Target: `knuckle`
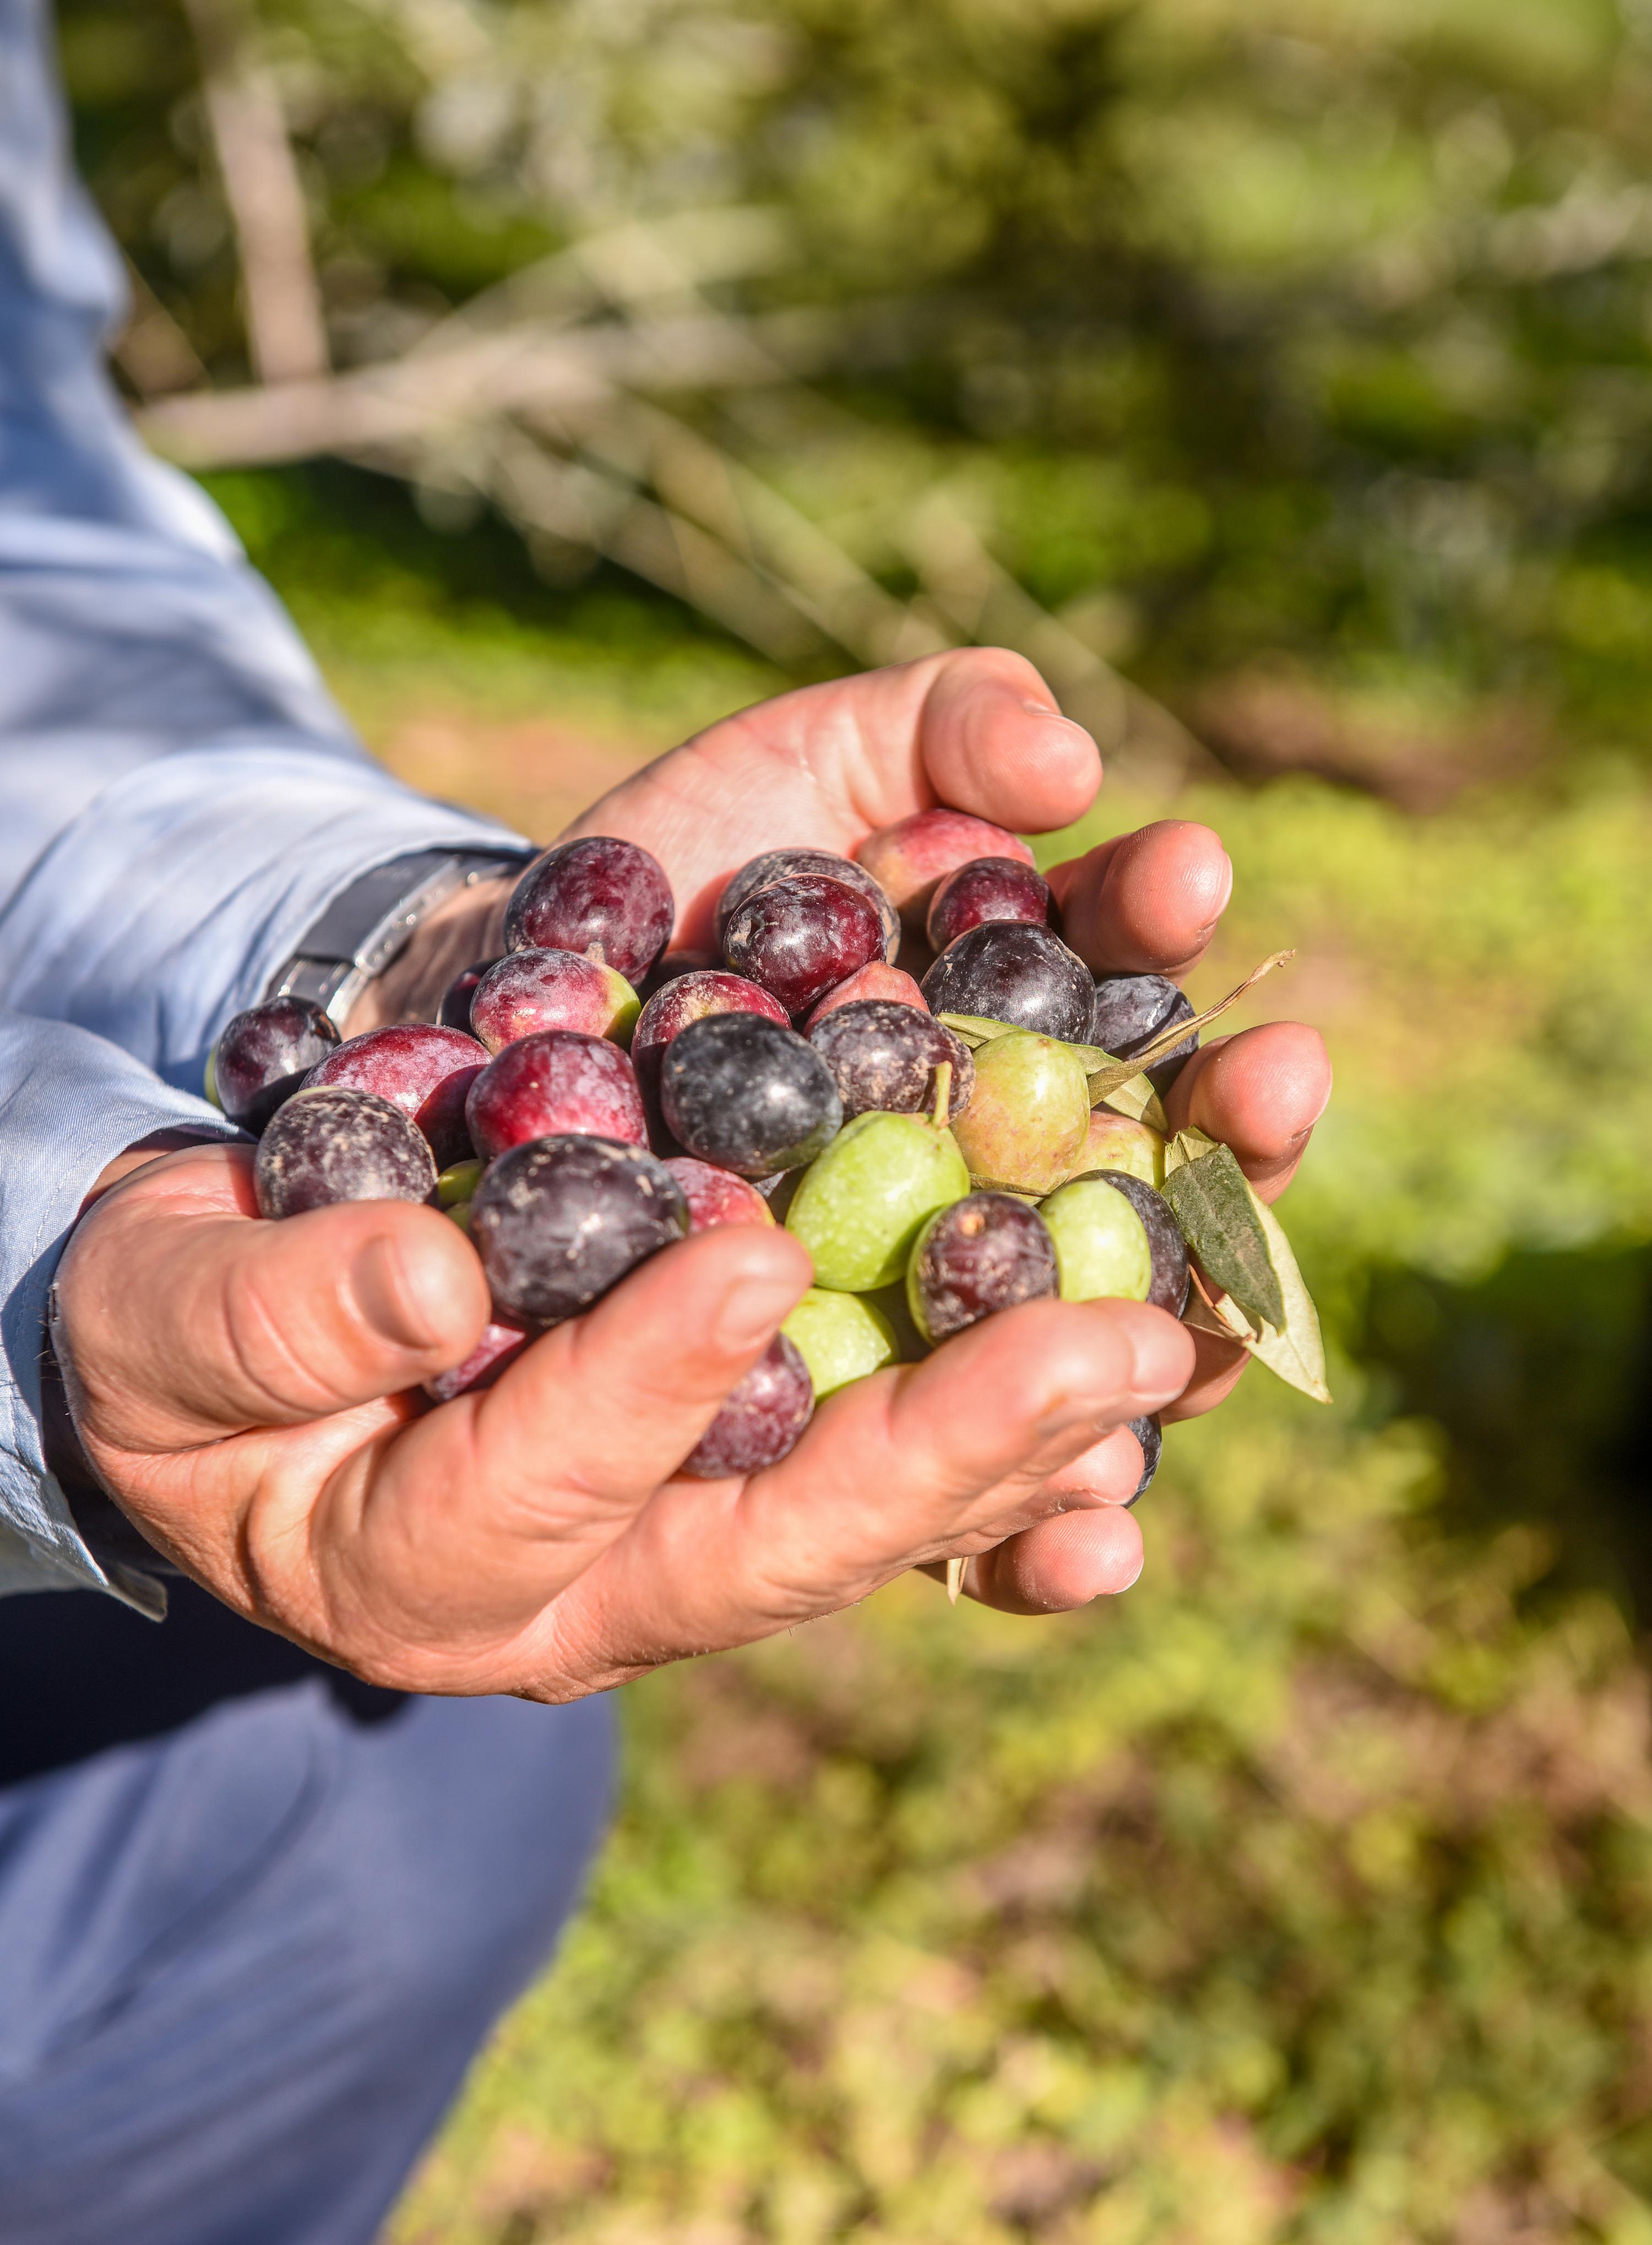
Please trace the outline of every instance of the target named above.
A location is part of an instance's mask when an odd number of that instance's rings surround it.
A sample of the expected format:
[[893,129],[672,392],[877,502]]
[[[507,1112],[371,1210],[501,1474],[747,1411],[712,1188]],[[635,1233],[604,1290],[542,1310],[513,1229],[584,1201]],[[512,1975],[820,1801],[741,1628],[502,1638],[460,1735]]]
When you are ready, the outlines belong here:
[[272,1274],[261,1265],[235,1260],[226,1266],[214,1306],[217,1333],[227,1365],[251,1405],[262,1407],[274,1418],[325,1415],[341,1407],[349,1398],[342,1383],[304,1317],[295,1318],[293,1306],[273,1299]]

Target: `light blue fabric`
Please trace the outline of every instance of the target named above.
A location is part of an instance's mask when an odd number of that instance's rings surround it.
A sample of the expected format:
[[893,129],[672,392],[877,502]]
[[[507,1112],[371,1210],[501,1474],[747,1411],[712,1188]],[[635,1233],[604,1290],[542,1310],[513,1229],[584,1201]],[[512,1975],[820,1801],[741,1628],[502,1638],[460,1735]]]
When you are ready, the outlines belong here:
[[182,1122],[224,1128],[194,1094],[206,1051],[229,1014],[254,999],[329,899],[362,871],[418,848],[517,844],[510,831],[413,794],[371,763],[333,703],[290,623],[203,493],[138,445],[102,364],[101,343],[125,309],[119,260],[72,173],[43,0],[0,0],[0,1591],[94,1584],[153,1610],[154,1586],[105,1568],[85,1543],[42,1462],[38,1429],[41,1315],[52,1271],[85,1190],[108,1160],[139,1136]]

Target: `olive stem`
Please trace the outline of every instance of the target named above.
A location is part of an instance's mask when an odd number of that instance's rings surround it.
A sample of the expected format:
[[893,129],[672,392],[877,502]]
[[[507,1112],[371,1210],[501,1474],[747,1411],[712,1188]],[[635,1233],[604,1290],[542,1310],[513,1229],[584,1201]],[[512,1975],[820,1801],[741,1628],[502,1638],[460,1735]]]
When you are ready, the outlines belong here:
[[953,1064],[948,1060],[938,1064],[935,1072],[933,1125],[938,1130],[946,1127],[950,1119],[950,1105]]

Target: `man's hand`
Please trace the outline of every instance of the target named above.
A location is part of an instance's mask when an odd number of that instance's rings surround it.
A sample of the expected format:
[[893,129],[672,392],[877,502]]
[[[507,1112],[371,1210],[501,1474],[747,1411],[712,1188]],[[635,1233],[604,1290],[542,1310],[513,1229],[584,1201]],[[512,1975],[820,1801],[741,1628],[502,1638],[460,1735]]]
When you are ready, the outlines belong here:
[[[680,905],[678,946],[708,946],[714,904],[729,872],[763,849],[804,841],[852,855],[870,831],[940,802],[1021,831],[1046,831],[1073,822],[1091,805],[1101,780],[1100,757],[1089,736],[1058,713],[1039,675],[1025,659],[1000,649],[963,651],[804,689],[723,721],[602,797],[568,832],[621,834],[648,847],[667,869]],[[1206,951],[1230,895],[1233,869],[1216,833],[1190,822],[1167,820],[1117,838],[1050,872],[1066,940],[1096,973],[1184,973]],[[1330,1094],[1330,1062],[1317,1031],[1279,1022],[1209,1041],[1179,1076],[1168,1105],[1173,1127],[1193,1123],[1231,1146],[1262,1197],[1271,1203],[1286,1190]],[[1080,1602],[1114,1585],[1100,1568],[1117,1524],[1072,1516],[970,1569],[969,1589],[1020,1611]],[[1237,1345],[1199,1333],[1195,1376],[1165,1419],[1188,1418],[1215,1407],[1239,1380],[1248,1360]],[[1063,1488],[1093,1498],[1115,1490],[1118,1446],[1066,1475]]]
[[[1121,1506],[1141,1469],[1126,1421],[1159,1408],[1206,1408],[1240,1367],[1161,1313],[1134,1304],[1030,1305],[987,1322],[919,1366],[888,1371],[828,1401],[790,1457],[745,1482],[686,1482],[674,1471],[809,1280],[807,1256],[784,1232],[749,1227],[704,1234],[657,1257],[589,1314],[536,1340],[491,1390],[430,1410],[416,1384],[466,1356],[488,1312],[479,1267],[456,1226],[431,1211],[389,1203],[335,1207],[271,1226],[254,1217],[245,1152],[215,1148],[166,1156],[107,1193],[78,1229],[59,1271],[58,1340],[83,1448],[98,1475],[152,1541],[234,1608],[376,1681],[416,1689],[573,1698],[669,1658],[754,1638],[845,1604],[908,1567],[970,1553],[972,1592],[1012,1611],[1051,1611],[1127,1585],[1141,1568],[1140,1530]],[[793,694],[714,728],[605,797],[572,831],[626,833],[660,857],[684,905],[676,941],[701,941],[723,877],[758,849],[804,840],[851,851],[868,831],[940,799],[1019,829],[1053,828],[1082,813],[1100,777],[1093,744],[1053,710],[1037,675],[1016,656],[978,650]],[[1069,939],[1099,968],[1177,971],[1199,956],[1226,901],[1231,869],[1209,830],[1167,821],[1059,872]],[[1269,1197],[1284,1187],[1329,1086],[1312,1033],[1276,1026],[1221,1041],[1184,1071],[1175,1104],[1231,1144]]]
[[[79,1436],[94,1468],[161,1549],[230,1604],[378,1682],[412,1689],[572,1698],[673,1658],[764,1635],[854,1601],[909,1566],[997,1543],[1049,1508],[1041,1485],[1125,1420],[1167,1402],[1188,1380],[1194,1352],[1184,1329],[1142,1305],[1029,1306],[975,1330],[922,1366],[882,1374],[827,1401],[789,1459],[742,1483],[672,1479],[727,1393],[760,1353],[811,1278],[806,1252],[782,1230],[735,1226],[700,1235],[654,1258],[592,1312],[534,1342],[494,1388],[430,1410],[410,1387],[467,1353],[488,1311],[479,1265],[457,1227],[436,1211],[389,1202],[328,1208],[274,1225],[253,1217],[248,1153],[227,1147],[166,1156],[107,1194],[75,1236],[59,1276],[59,1335]],[[1133,1521],[1115,1509],[1131,1573],[1137,1565]]]

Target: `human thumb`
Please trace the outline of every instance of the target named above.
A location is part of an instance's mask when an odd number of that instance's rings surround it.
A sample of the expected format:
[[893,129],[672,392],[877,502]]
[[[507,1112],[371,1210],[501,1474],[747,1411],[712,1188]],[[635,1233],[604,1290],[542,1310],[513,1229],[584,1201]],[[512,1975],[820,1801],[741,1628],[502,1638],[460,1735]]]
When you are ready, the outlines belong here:
[[250,1427],[288,1425],[319,1418],[406,1388],[464,1360],[488,1316],[487,1290],[477,1257],[458,1228],[436,1210],[391,1201],[337,1204],[274,1224],[252,1215],[245,1149],[202,1147],[151,1164],[102,1198],[78,1226],[59,1266],[54,1334],[76,1418],[101,1441],[126,1450],[165,1451],[193,1446]]

